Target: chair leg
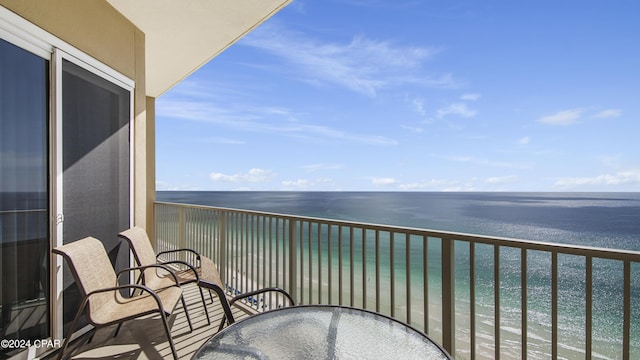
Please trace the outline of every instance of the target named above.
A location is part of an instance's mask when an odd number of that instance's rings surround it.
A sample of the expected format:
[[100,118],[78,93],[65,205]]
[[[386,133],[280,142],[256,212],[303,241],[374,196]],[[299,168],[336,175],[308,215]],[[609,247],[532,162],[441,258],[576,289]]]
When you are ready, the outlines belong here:
[[181,299],[182,304],[188,323],[190,328],[190,332],[194,331],[193,330],[193,327],[191,321],[186,304],[185,300],[183,295],[182,294]]
[[221,331],[224,327],[224,326],[227,321],[231,324],[235,322],[231,309],[227,301],[223,300],[221,300],[221,304],[223,308],[224,312],[224,314],[220,324],[219,327],[218,331]]
[[218,332],[222,331],[226,322],[226,315],[223,315],[223,317],[219,326],[218,331]]
[[231,324],[235,321],[228,301],[227,302],[226,296],[223,290],[216,287],[214,290],[218,296],[224,311],[223,317],[219,326],[218,332],[219,331],[223,329],[226,322],[228,319],[229,324]]
[[207,320],[209,326],[211,323],[206,303],[203,292],[202,287],[198,286],[200,293],[203,306]]
[[208,281],[199,281],[198,284],[200,287],[204,287],[208,289],[211,297],[212,297],[212,291],[215,292],[219,299],[224,311],[223,317],[219,326],[218,331],[222,330],[227,320],[229,321],[229,325],[235,321],[231,310],[229,302],[227,300],[226,295],[223,289],[215,284]]
[[64,342],[60,350],[57,360],[61,360],[68,345],[71,337],[72,336],[76,326],[83,312],[86,305],[86,298],[82,303],[68,331],[68,334],[64,341]]
[[[161,314],[161,316],[165,330],[166,335],[174,358],[174,360],[179,360],[175,347],[170,331],[169,324],[168,326],[167,316],[163,314]],[[184,305],[184,301],[183,299],[183,303]],[[185,310],[186,312],[186,307]]]
[[96,332],[96,331],[95,327],[91,332],[88,339],[87,344],[91,343]]
[[119,323],[113,336],[114,338],[117,337],[118,334],[120,329],[121,329],[121,327],[123,323],[122,321],[121,323]]

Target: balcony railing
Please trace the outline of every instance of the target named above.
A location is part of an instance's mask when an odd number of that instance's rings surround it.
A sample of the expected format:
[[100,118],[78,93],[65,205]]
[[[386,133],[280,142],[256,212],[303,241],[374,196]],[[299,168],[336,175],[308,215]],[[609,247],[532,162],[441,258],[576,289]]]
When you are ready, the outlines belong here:
[[[289,291],[299,304],[340,304],[370,309],[397,318],[425,331],[458,358],[591,358],[604,357],[628,359],[640,357],[640,252],[587,247],[343,221],[242,210],[157,202],[155,208],[157,251],[180,247],[191,247],[216,261],[229,292],[241,292],[269,286],[283,287]],[[251,304],[258,311],[279,305],[275,299],[252,299]]]

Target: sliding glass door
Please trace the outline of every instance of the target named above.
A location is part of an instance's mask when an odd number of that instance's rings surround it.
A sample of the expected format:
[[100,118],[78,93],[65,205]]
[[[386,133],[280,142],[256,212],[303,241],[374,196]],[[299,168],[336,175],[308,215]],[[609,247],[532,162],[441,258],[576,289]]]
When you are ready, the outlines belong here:
[[[0,339],[34,340],[62,338],[82,299],[67,267],[60,257],[51,255],[51,248],[89,236],[102,240],[116,271],[130,265],[129,250],[116,236],[119,232],[130,227],[132,215],[131,144],[131,125],[134,85],[131,80],[62,42],[63,50],[14,28],[0,19]],[[12,356],[24,349],[19,347],[0,347],[0,359]]]
[[[49,68],[49,61],[12,44],[0,39],[0,282],[0,339],[35,340],[49,338],[49,184],[48,180]],[[9,355],[15,348],[1,347],[0,358]]]
[[[63,58],[61,62],[62,69],[62,210],[63,242],[68,243],[91,235],[102,241],[116,269],[129,267],[129,250],[117,237],[117,233],[130,227],[130,137],[131,91],[120,86],[89,70]],[[65,330],[72,320],[82,299],[68,270],[64,277],[64,289],[63,293]]]

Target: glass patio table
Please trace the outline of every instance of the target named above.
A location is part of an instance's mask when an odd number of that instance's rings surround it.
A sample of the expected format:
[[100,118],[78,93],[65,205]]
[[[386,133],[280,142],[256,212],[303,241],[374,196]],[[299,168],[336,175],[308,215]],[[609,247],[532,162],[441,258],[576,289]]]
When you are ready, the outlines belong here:
[[283,308],[261,313],[235,323],[215,335],[201,346],[192,359],[204,360],[209,359],[339,359],[451,359],[447,352],[434,342],[424,333],[408,325],[383,315],[369,311],[348,307],[328,305],[307,305]]

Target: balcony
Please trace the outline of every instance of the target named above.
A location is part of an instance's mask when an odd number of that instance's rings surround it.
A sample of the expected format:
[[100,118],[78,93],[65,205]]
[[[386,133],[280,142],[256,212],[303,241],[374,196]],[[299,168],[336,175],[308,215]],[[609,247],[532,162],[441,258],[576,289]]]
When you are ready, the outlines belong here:
[[[299,304],[337,304],[370,309],[396,318],[426,332],[458,359],[620,358],[629,360],[640,356],[640,252],[635,252],[492,237],[250,211],[183,204],[155,202],[155,246],[158,251],[186,247],[192,248],[215,260],[230,295],[272,285],[287,289]],[[195,287],[186,289],[187,299],[196,330],[191,334],[179,313],[172,329],[179,353],[187,358],[208,338],[215,333],[222,311],[215,299],[209,310],[212,315],[212,326],[206,326]],[[151,353],[171,357],[159,327],[157,344],[141,339],[142,347],[129,340],[131,360],[149,357],[146,347],[155,349]],[[280,300],[273,298],[256,298],[246,302],[236,309],[238,317],[280,306]],[[97,350],[103,355],[111,349],[121,356],[127,352],[126,346],[111,338],[107,330],[103,335],[103,347]],[[131,335],[148,329],[147,324],[128,324]]]

